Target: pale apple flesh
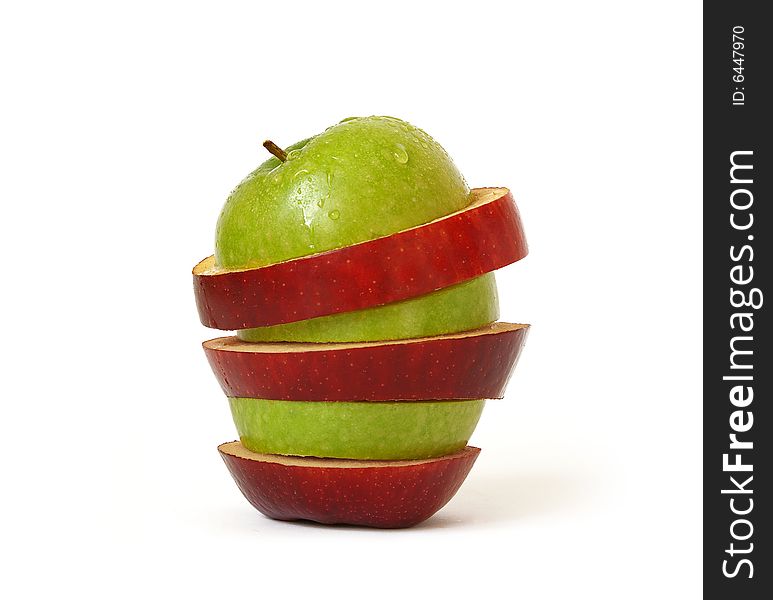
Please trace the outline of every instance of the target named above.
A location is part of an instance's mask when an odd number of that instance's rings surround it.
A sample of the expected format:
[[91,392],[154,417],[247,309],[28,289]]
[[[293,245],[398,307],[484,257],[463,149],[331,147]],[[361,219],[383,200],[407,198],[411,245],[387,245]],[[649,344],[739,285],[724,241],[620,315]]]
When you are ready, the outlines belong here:
[[484,400],[424,402],[313,402],[243,398],[229,398],[230,408],[242,445],[253,452],[273,454],[353,459],[394,460],[429,458],[454,453],[465,447],[477,424],[484,406]]

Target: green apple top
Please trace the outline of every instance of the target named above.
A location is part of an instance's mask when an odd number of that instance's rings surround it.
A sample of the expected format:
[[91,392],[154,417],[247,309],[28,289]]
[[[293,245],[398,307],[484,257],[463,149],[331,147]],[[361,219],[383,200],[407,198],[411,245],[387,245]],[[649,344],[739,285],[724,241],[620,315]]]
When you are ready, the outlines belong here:
[[469,188],[445,150],[422,130],[396,118],[373,116],[347,119],[318,135],[287,147],[285,161],[273,156],[250,174],[234,189],[221,212],[217,225],[215,256],[218,265],[225,268],[258,267],[381,237],[422,224],[464,208],[469,202]]

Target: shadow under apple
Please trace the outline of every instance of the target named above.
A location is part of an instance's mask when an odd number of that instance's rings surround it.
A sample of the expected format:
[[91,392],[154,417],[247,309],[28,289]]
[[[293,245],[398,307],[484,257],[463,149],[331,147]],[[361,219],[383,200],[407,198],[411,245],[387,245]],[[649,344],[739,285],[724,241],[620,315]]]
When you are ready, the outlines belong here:
[[566,511],[583,503],[589,494],[590,481],[586,474],[562,470],[490,474],[473,472],[457,495],[441,512],[418,527],[423,529],[452,527],[466,525],[494,525],[535,516]]

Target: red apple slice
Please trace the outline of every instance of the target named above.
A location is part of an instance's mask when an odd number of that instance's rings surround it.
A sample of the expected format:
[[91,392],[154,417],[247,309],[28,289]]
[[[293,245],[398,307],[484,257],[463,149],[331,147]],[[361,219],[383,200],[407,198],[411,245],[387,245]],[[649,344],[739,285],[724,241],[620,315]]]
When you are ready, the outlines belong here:
[[433,459],[400,461],[366,461],[291,457],[253,453],[247,450],[237,441],[218,446],[221,456],[239,488],[250,503],[268,517],[281,520],[309,520],[327,524],[346,524],[385,528],[411,527],[431,517],[453,497],[467,476],[480,452],[478,448],[468,447],[457,453]]
[[226,330],[252,328],[291,322],[390,303],[425,294],[492,271],[519,260],[527,254],[527,246],[518,211],[507,188],[480,188],[472,190],[473,202],[465,209],[426,224],[373,240],[330,251],[253,269],[232,271],[217,268],[212,255],[200,262],[193,271],[195,297],[201,322],[208,327]]
[[313,343],[246,343],[235,337],[218,338],[204,342],[203,347],[216,377],[227,396],[284,400],[325,401],[366,401],[464,399],[491,399],[503,397],[505,388],[525,341],[528,325],[497,322],[481,329],[434,337],[384,342],[323,344]]

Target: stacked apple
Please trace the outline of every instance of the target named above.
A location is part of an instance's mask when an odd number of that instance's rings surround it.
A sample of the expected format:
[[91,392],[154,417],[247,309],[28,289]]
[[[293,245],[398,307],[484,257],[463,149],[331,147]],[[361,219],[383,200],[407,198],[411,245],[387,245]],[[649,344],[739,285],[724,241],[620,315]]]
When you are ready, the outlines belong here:
[[431,516],[451,499],[470,470],[480,450],[466,446],[487,399],[501,398],[525,340],[528,325],[498,323],[498,300],[493,271],[526,256],[527,248],[517,208],[505,188],[470,189],[444,150],[423,131],[392,117],[350,118],[285,150],[268,141],[264,145],[273,155],[239,184],[227,200],[217,224],[215,254],[194,267],[194,290],[202,324],[222,330],[237,330],[237,335],[204,342],[207,358],[228,399],[240,441],[220,445],[219,451],[240,489],[255,507],[271,518],[388,527],[409,527]]

